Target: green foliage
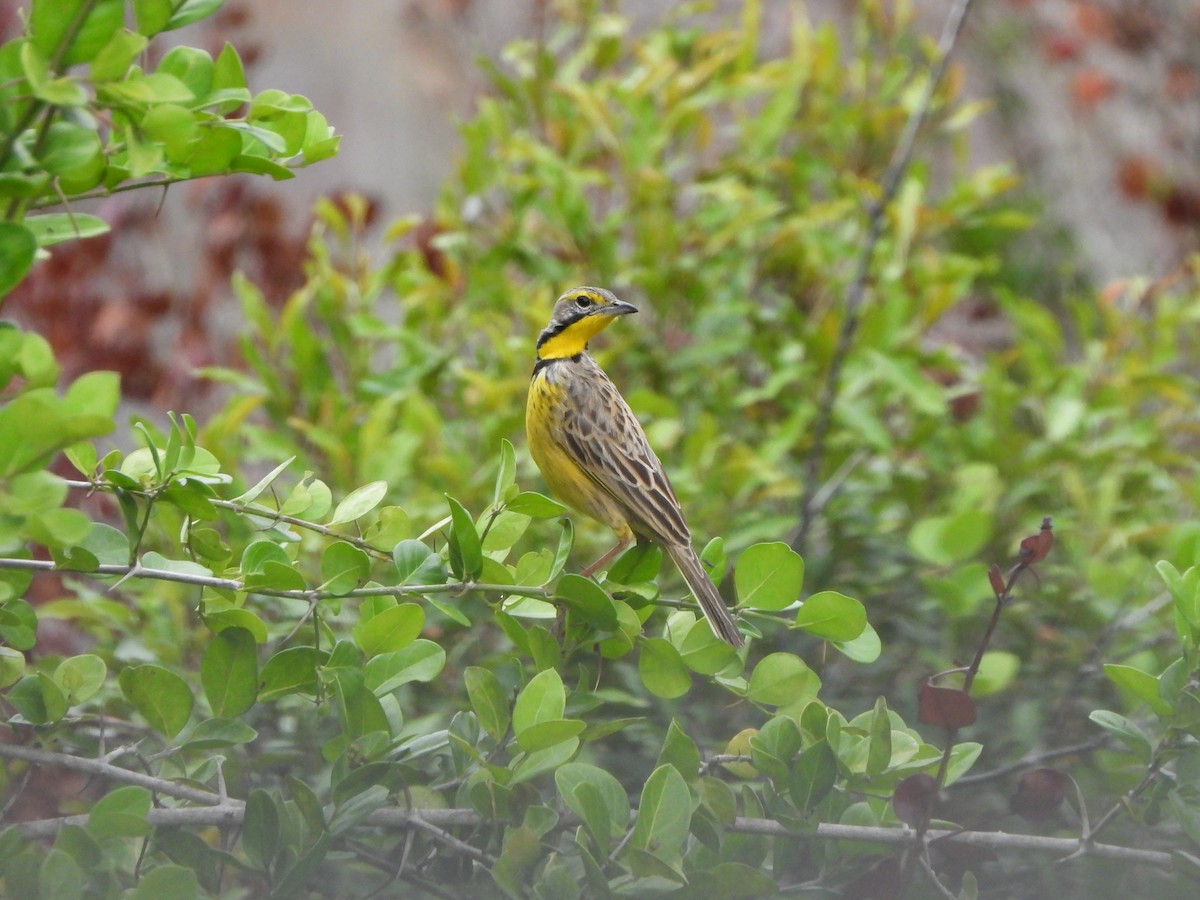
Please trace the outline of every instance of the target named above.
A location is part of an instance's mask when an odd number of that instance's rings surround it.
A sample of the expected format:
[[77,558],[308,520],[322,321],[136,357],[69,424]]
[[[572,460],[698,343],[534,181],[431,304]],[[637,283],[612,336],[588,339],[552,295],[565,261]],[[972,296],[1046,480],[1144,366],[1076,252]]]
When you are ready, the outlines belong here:
[[[910,822],[887,799],[914,774],[951,787],[988,751],[997,762],[1100,733],[1113,736],[1077,774],[1082,792],[1131,811],[1121,833],[1170,848],[1185,871],[1200,839],[1195,681],[1200,627],[1196,528],[1191,457],[1194,288],[1144,293],[1136,310],[1082,296],[1054,315],[1015,292],[1000,248],[1023,220],[1003,199],[1014,178],[1003,168],[964,173],[953,163],[968,110],[945,87],[936,94],[930,136],[947,170],[915,165],[889,210],[824,456],[821,527],[805,548],[791,548],[819,394],[836,352],[847,266],[871,225],[863,201],[872,197],[930,58],[905,17],[864,3],[847,38],[798,18],[777,56],[759,46],[758,6],[748,2],[741,25],[707,28],[685,14],[635,35],[618,15],[569,9],[548,41],[513,45],[465,134],[464,158],[432,221],[395,223],[380,265],[360,245],[366,202],[319,203],[305,285],[277,310],[242,278],[244,368],[207,372],[231,386],[228,404],[201,427],[186,414],[134,425],[135,450],[106,450],[94,441],[113,430],[118,384],[100,373],[58,390],[58,368],[43,338],[0,327],[0,679],[14,733],[65,752],[43,766],[104,758],[106,781],[83,826],[59,823],[51,845],[0,832],[0,880],[12,896],[354,895],[429,887],[471,896],[768,896],[803,885],[828,893],[867,870],[877,852],[861,842],[821,840],[820,825],[891,827]],[[135,62],[150,37],[213,13],[220,2],[136,2],[126,31],[120,2],[34,3],[29,35],[0,50],[0,101],[8,142],[0,177],[11,220],[0,224],[0,289],[14,284],[65,225],[25,215],[58,197],[227,170],[274,174],[334,150],[325,122],[300,97],[246,93],[236,53],[174,48],[149,72]],[[598,348],[665,459],[696,534],[714,537],[702,552],[752,640],[741,652],[717,639],[655,547],[631,548],[599,582],[572,573],[609,536],[590,524],[576,530],[539,487],[519,436],[533,340],[560,286],[602,282],[638,299],[643,320],[612,331]],[[1047,511],[1068,537],[1042,577],[1001,602],[1003,646],[979,660],[980,724],[966,738],[910,726],[920,680],[976,647],[991,560]],[[930,329],[970,293],[989,295],[1010,334],[1002,349],[970,356]],[[1163,614],[1130,615],[1155,560],[1163,558],[1175,635],[1162,643]],[[90,637],[90,652],[66,656],[39,638],[38,624],[54,620]],[[64,578],[49,602],[31,603],[35,576],[49,568]],[[1167,881],[1122,875],[1112,883],[1177,892]],[[977,822],[979,808],[950,803],[944,815]],[[73,480],[47,468],[61,453],[80,474]],[[30,757],[9,754],[10,786]]]
[[[0,48],[0,299],[26,275],[41,249],[69,239],[92,237],[108,230],[103,219],[70,211],[69,202],[152,184],[161,185],[214,175],[237,173],[266,174],[278,180],[293,177],[293,169],[335,156],[339,139],[306,98],[271,89],[254,95],[249,91],[238,52],[228,43],[215,58],[197,47],[173,46],[149,69],[145,64],[156,37],[210,16],[223,5],[223,0],[136,0],[32,0],[24,33]],[[65,204],[67,212],[38,212]],[[125,28],[128,6],[135,29]]]

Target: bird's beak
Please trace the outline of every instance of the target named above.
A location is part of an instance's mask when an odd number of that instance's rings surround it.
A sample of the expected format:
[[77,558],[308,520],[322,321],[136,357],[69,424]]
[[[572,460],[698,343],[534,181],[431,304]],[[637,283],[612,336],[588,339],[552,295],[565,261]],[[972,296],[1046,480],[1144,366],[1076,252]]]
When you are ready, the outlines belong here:
[[618,299],[604,309],[609,316],[617,316],[638,313],[638,308],[631,304],[622,300]]

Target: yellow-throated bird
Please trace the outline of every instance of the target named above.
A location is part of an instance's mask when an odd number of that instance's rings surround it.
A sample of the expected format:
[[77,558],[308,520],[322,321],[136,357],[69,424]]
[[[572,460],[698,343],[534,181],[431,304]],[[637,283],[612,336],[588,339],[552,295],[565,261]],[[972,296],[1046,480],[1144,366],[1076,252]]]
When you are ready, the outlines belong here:
[[527,402],[526,425],[530,451],[553,493],[573,508],[610,526],[617,534],[617,545],[582,572],[587,577],[608,563],[635,538],[656,542],[669,554],[693,592],[713,630],[723,640],[738,648],[745,642],[694,549],[677,497],[637,418],[603,370],[586,352],[588,341],[619,316],[637,312],[637,308],[604,289],[584,286],[565,292],[555,304],[550,322],[537,339],[537,356]]

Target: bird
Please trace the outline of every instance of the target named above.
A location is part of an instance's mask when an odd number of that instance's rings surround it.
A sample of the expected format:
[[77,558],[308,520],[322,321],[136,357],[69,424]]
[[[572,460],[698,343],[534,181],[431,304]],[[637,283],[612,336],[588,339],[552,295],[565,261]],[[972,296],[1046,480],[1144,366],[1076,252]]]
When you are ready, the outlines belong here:
[[687,583],[716,636],[736,648],[745,644],[726,606],[693,547],[689,529],[674,490],[637,417],[602,368],[587,352],[588,342],[619,317],[638,312],[638,308],[600,287],[582,286],[564,292],[555,303],[548,326],[539,335],[526,409],[526,428],[529,450],[552,493],[573,509],[608,526],[616,533],[616,545],[580,573],[586,578],[601,570],[634,540],[654,542],[669,555]]

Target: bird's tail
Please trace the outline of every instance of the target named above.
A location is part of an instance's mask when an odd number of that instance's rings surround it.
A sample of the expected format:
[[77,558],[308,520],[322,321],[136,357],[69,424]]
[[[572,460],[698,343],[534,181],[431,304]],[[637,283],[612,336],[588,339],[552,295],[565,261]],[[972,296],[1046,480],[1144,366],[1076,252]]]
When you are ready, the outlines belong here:
[[724,602],[693,548],[689,545],[665,545],[664,547],[680,571],[700,605],[705,617],[718,637],[736,648],[744,645],[744,641]]

